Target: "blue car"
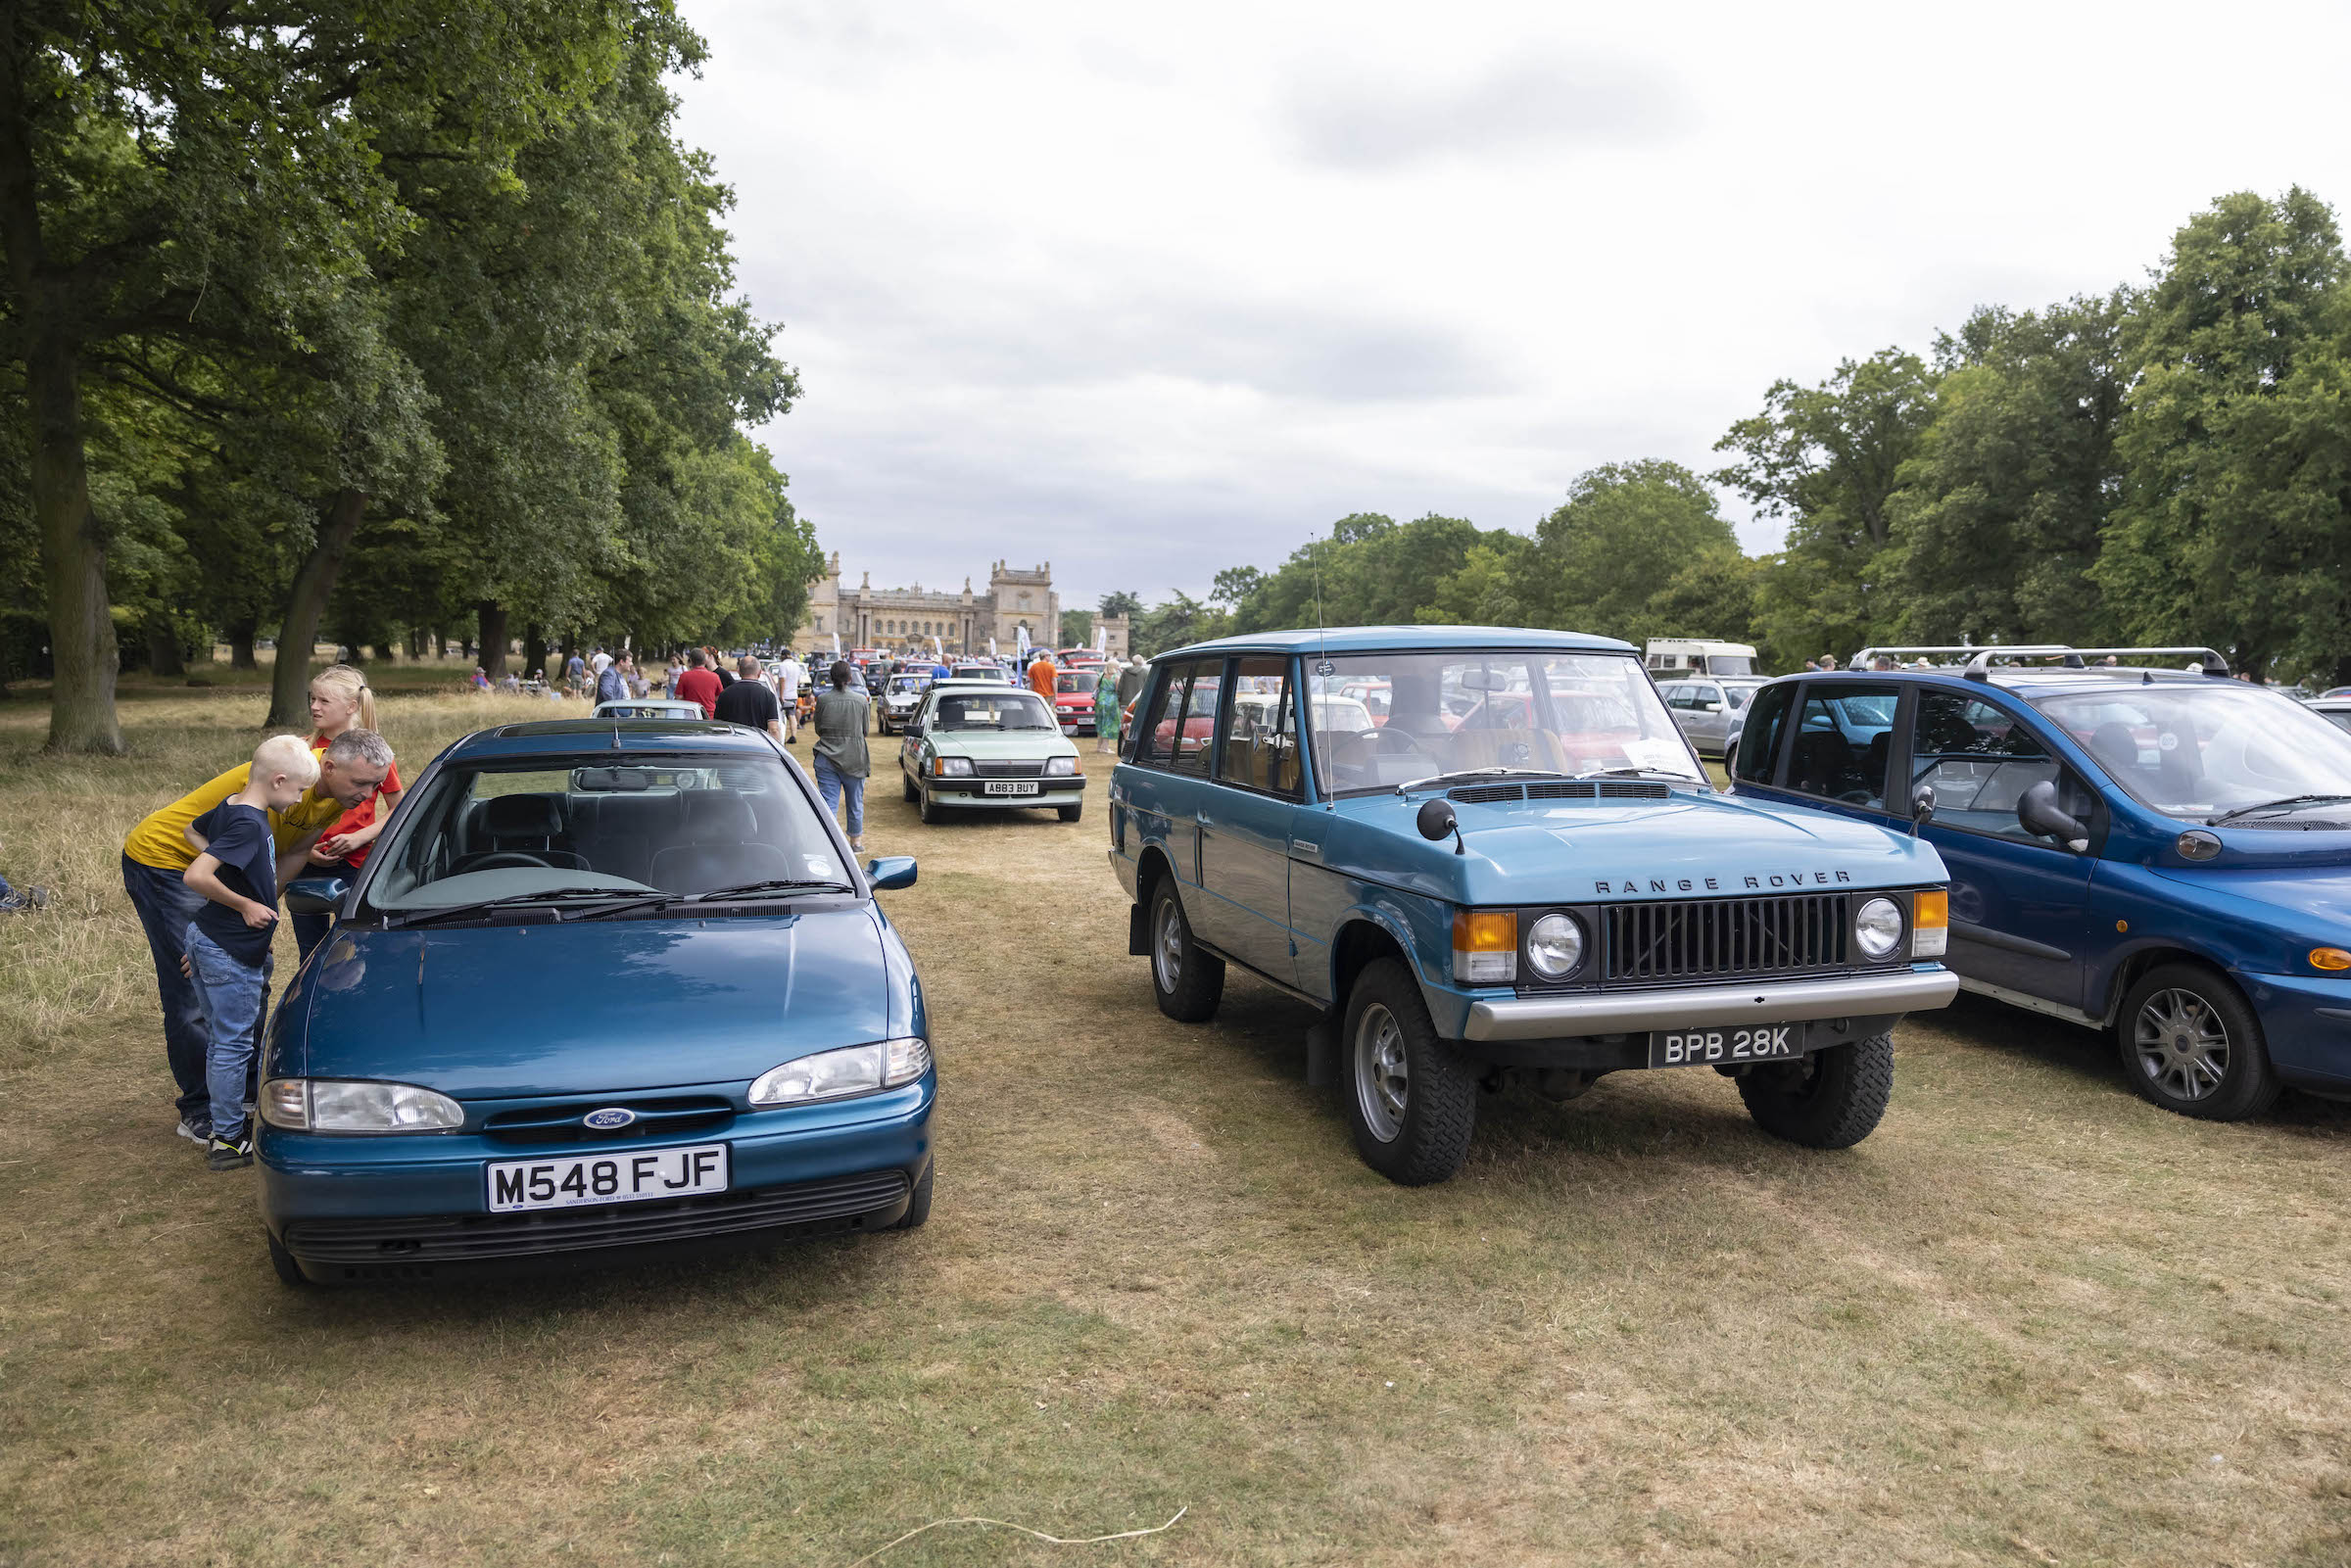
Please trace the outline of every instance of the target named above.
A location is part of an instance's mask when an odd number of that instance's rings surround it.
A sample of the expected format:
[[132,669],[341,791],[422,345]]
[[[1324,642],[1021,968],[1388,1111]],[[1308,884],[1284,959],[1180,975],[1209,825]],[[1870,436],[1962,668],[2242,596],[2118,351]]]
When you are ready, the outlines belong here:
[[508,725],[456,741],[416,779],[355,882],[303,879],[288,889],[290,907],[335,913],[338,922],[288,988],[264,1040],[257,1152],[269,1258],[286,1283],[368,1281],[656,1255],[717,1244],[923,1224],[933,1198],[932,1120],[936,1085],[922,989],[907,950],[872,892],[914,882],[914,861],[883,858],[860,869],[807,779],[765,735],[727,725],[640,720]]
[[1370,1166],[1406,1185],[1445,1180],[1469,1148],[1478,1091],[1521,1077],[1552,1098],[1570,1099],[1612,1070],[1706,1066],[1733,1079],[1753,1119],[1767,1131],[1815,1148],[1847,1147],[1875,1128],[1892,1087],[1891,1028],[1903,1013],[1947,1004],[1957,983],[1942,967],[1944,870],[1930,845],[1883,827],[1714,791],[1630,644],[1570,633],[1425,625],[1293,632],[1209,642],[1160,656],[1138,703],[1110,790],[1111,864],[1131,900],[1130,952],[1147,957],[1159,1008],[1180,1022],[1211,1019],[1234,966],[1324,1014],[1309,1041],[1309,1079],[1338,1074],[1357,1149]]
[[2189,1116],[2228,1120],[2263,1112],[2288,1084],[2327,1097],[2351,1097],[2351,735],[2279,692],[2229,679],[2227,663],[2212,649],[1864,649],[1857,665],[1939,655],[1944,665],[1788,676],[1755,694],[1732,773],[1736,796],[1918,834],[1939,850],[1951,875],[1948,964],[1965,989],[2112,1034],[2131,1084],[2153,1104]]

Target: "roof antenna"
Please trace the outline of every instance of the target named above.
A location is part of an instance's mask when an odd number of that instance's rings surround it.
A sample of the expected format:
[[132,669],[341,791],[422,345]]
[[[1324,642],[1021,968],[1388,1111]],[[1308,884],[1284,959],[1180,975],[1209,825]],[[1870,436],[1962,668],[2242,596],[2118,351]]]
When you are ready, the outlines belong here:
[[1323,623],[1321,589],[1319,536],[1318,531],[1309,536],[1315,562],[1315,590],[1319,643],[1318,677],[1327,678],[1332,672],[1328,666],[1326,635]]

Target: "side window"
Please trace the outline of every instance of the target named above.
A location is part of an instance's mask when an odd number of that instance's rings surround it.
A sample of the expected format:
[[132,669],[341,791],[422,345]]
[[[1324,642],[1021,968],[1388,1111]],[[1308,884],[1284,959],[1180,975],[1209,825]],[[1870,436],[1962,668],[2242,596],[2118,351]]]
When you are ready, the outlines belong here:
[[1719,711],[1722,701],[1722,692],[1719,687],[1701,685],[1691,688],[1694,706],[1709,711]]
[[1888,767],[1898,689],[1840,683],[1807,686],[1791,753],[1787,778],[1789,787],[1809,795],[1849,804],[1884,808]]
[[1227,707],[1223,746],[1217,772],[1220,781],[1260,791],[1294,795],[1299,787],[1298,744],[1294,719],[1295,704],[1286,657],[1237,659],[1233,668],[1234,694]]
[[1765,688],[1756,693],[1737,750],[1735,776],[1750,783],[1768,785],[1773,780],[1775,755],[1795,688],[1788,685]]
[[1664,687],[1662,690],[1669,708],[1680,710],[1690,708],[1692,701],[1692,689],[1687,684],[1671,684]]
[[1176,772],[1206,776],[1214,747],[1219,697],[1223,687],[1220,662],[1211,661],[1189,666],[1191,677],[1180,723],[1176,727],[1172,739],[1172,754],[1169,765]]
[[2094,797],[2014,716],[1989,703],[1950,691],[1924,691],[1920,696],[1913,735],[1911,763],[1913,792],[1921,784],[1934,788],[1934,824],[2019,840],[2048,844],[2024,829],[2016,813],[2023,793],[2037,784],[2055,780],[2062,807],[2086,822],[2094,811]]
[[1136,713],[1132,760],[1140,764],[1162,767],[1170,765],[1191,672],[1190,666],[1171,666],[1155,672],[1154,680]]

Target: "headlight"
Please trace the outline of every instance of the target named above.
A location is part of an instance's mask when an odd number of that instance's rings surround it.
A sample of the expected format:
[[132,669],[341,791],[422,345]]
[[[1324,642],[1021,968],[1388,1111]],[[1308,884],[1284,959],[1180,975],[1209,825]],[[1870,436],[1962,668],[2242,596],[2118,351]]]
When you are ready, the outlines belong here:
[[1854,915],[1854,933],[1856,941],[1865,957],[1872,960],[1882,960],[1892,955],[1900,944],[1903,931],[1903,918],[1900,908],[1893,899],[1873,896],[1862,903]]
[[748,1097],[754,1107],[813,1102],[869,1093],[914,1081],[931,1068],[931,1055],[926,1041],[919,1038],[902,1038],[824,1052],[793,1060],[768,1071],[752,1084]]
[[933,771],[935,776],[945,777],[967,777],[973,775],[973,765],[969,758],[938,756],[934,759]]
[[1580,924],[1565,913],[1546,914],[1533,923],[1526,939],[1527,962],[1537,975],[1548,980],[1561,980],[1579,968],[1586,943]]
[[1073,756],[1058,756],[1047,759],[1044,771],[1046,777],[1064,777],[1075,776],[1079,771],[1078,759]]
[[263,1120],[278,1128],[333,1133],[383,1133],[450,1130],[463,1125],[464,1113],[458,1102],[437,1092],[414,1085],[371,1081],[287,1079],[264,1083],[258,1108]]

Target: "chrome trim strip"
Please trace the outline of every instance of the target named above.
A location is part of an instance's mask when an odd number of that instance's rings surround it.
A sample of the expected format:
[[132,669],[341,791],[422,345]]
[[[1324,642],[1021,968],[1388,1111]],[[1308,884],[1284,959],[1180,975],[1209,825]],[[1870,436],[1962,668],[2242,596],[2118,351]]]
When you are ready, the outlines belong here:
[[1463,1031],[1470,1040],[1514,1040],[1568,1037],[1678,1027],[1895,1014],[1943,1007],[1958,991],[1959,977],[1941,968],[1923,972],[1905,968],[1884,973],[1790,981],[1770,981],[1473,1002]]
[[2104,1029],[2106,1022],[2077,1009],[2021,991],[1963,976],[1959,986],[1972,994],[1983,995],[2025,1010],[2092,1029]]

